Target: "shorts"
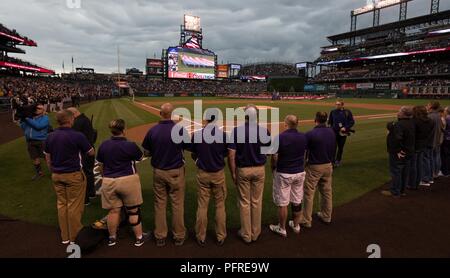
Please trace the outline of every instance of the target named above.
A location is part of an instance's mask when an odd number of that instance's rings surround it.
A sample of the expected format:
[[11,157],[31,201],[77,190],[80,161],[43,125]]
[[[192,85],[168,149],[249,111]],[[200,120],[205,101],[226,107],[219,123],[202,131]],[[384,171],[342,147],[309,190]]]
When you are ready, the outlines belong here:
[[44,141],[38,141],[34,140],[32,141],[28,141],[27,144],[28,151],[29,155],[32,160],[43,158],[44,158]]
[[103,178],[101,190],[102,202],[102,208],[109,210],[117,208],[128,207],[132,207],[139,206],[143,204],[142,192],[140,179],[138,174],[117,178]]
[[291,204],[299,205],[302,203],[304,194],[304,185],[306,173],[304,172],[296,174],[289,174],[279,173],[275,171],[273,177],[274,175],[273,188],[273,197],[275,205],[281,207],[285,207]]

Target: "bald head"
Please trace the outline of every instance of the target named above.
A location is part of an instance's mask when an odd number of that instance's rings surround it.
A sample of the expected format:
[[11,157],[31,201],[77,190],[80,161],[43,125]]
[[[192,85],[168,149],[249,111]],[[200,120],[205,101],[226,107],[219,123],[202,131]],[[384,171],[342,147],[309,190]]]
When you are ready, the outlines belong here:
[[74,120],[74,116],[72,112],[68,110],[64,110],[59,112],[56,114],[56,119],[60,127],[72,127],[73,125]]
[[291,129],[297,129],[298,127],[299,121],[297,116],[293,115],[288,115],[285,119],[285,123],[288,128]]
[[71,108],[66,109],[71,112],[75,118],[76,118],[82,114],[80,112],[77,108],[73,107],[69,107]]
[[161,106],[161,109],[160,114],[163,119],[167,120],[171,119],[172,115],[172,113],[174,109],[173,105],[170,103],[166,103]]

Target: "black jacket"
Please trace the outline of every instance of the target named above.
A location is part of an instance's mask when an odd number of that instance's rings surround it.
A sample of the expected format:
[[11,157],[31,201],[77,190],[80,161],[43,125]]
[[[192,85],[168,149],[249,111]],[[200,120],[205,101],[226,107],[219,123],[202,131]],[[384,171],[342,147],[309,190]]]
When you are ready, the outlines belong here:
[[420,119],[415,119],[413,120],[415,124],[415,129],[416,140],[415,147],[416,151],[422,151],[426,149],[427,148],[432,148],[433,144],[433,140],[434,138],[433,136],[434,124],[431,119],[427,118],[426,121],[424,121]]
[[388,124],[389,133],[387,137],[387,148],[389,153],[395,154],[403,151],[406,155],[410,155],[414,154],[415,150],[415,125],[413,120],[409,119],[400,119],[396,122],[392,122]]
[[73,129],[82,133],[85,135],[91,145],[93,146],[95,142],[95,132],[93,128],[92,124],[89,118],[88,118],[83,114],[82,114],[76,118],[74,122]]

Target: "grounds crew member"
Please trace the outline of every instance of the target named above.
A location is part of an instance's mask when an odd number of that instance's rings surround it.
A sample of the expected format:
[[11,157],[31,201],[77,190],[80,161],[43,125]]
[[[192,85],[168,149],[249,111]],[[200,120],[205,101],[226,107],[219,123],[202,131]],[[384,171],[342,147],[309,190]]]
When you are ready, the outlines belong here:
[[[183,149],[189,148],[189,144],[182,143],[178,144],[173,141],[171,136],[172,130],[177,124],[171,119],[174,108],[172,104],[169,103],[162,105],[160,113],[162,120],[148,132],[141,146],[146,150],[146,155],[151,156],[151,164],[154,170],[153,175],[153,181],[155,201],[155,227],[154,234],[157,246],[160,247],[165,246],[168,233],[166,214],[168,196],[171,200],[172,210],[172,225],[174,241],[176,246],[182,246],[186,238],[186,230],[184,222],[185,175],[185,165],[183,153]],[[189,135],[184,128],[182,136],[187,136],[190,141]]]
[[125,207],[128,217],[129,222],[133,229],[136,239],[134,245],[138,247],[142,246],[149,237],[149,234],[143,233],[142,224],[141,207],[143,203],[141,183],[137,171],[135,162],[143,160],[143,153],[135,143],[127,141],[124,134],[125,124],[124,120],[119,119],[111,122],[109,125],[112,135],[111,139],[104,141],[98,150],[97,159],[100,164],[103,178],[102,187],[102,208],[109,210],[107,221],[107,225],[109,232],[109,239],[108,246],[114,246],[117,242],[117,230],[120,223],[121,213],[122,207]]
[[[216,117],[211,115],[205,128],[194,133],[191,146],[192,156],[198,168],[197,174],[198,192],[198,205],[195,230],[197,241],[200,246],[204,246],[206,237],[208,218],[207,220],[209,203],[211,196],[215,202],[215,223],[216,237],[218,245],[222,246],[227,236],[226,225],[226,212],[225,203],[227,196],[227,188],[225,178],[225,164],[224,160],[228,153],[226,134],[214,123]],[[215,138],[214,142],[210,141]]]
[[[91,121],[84,113],[80,113],[78,109],[72,107],[67,110],[71,111],[74,115],[75,119],[74,124],[72,128],[77,131],[83,133],[88,140],[92,147],[94,146],[96,138],[96,133],[92,125]],[[85,205],[90,205],[90,198],[96,198],[95,185],[95,178],[94,173],[95,161],[95,157],[84,155],[82,155],[83,167],[83,172],[85,173],[87,180],[87,188],[86,192]]]
[[[237,186],[238,196],[238,202],[240,213],[241,228],[237,234],[247,243],[251,243],[257,241],[261,233],[261,224],[262,206],[265,177],[265,166],[267,159],[266,155],[261,153],[262,146],[270,146],[271,143],[264,144],[260,141],[261,136],[271,137],[269,131],[262,127],[258,126],[257,115],[258,117],[258,110],[256,106],[250,105],[245,108],[246,117],[246,121],[244,125],[234,128],[229,146],[229,165],[232,177],[234,182]],[[250,142],[250,138],[255,137],[255,134],[250,134],[250,132],[257,132],[256,137],[258,140],[254,143]],[[238,141],[239,134],[245,134],[245,140]]]
[[352,129],[355,124],[352,112],[349,110],[344,108],[344,102],[340,100],[336,102],[336,109],[331,111],[328,121],[328,125],[333,129],[336,135],[337,148],[336,149],[335,155],[333,159],[334,166],[337,167],[341,165],[344,149],[347,138],[353,131]]
[[46,115],[43,104],[40,104],[35,107],[34,116],[31,118],[27,118],[21,119],[20,125],[24,132],[27,144],[28,153],[33,163],[35,170],[35,174],[32,179],[33,181],[39,179],[44,175],[42,170],[41,163],[41,158],[44,158],[44,143],[47,138],[50,127],[49,117]]
[[48,165],[52,172],[52,178],[57,197],[58,218],[63,244],[74,242],[79,232],[82,228],[81,220],[84,209],[84,203],[86,187],[86,178],[82,170],[82,162],[80,154],[95,155],[95,151],[83,134],[72,129],[74,118],[73,114],[68,110],[64,110],[57,113],[56,118],[59,125],[59,128],[49,135],[45,143],[45,152]]
[[306,174],[304,189],[304,206],[301,225],[306,228],[312,227],[312,217],[314,197],[317,187],[321,195],[320,211],[316,214],[323,223],[330,224],[332,219],[332,182],[333,166],[332,164],[335,152],[336,144],[336,136],[332,129],[326,126],[327,118],[327,113],[323,112],[317,112],[315,120],[316,127],[312,130],[306,133],[307,143],[307,151]]
[[287,236],[286,225],[288,214],[288,205],[292,205],[293,220],[289,222],[289,226],[294,233],[300,233],[300,225],[302,205],[304,190],[305,173],[304,168],[304,160],[307,144],[306,135],[298,131],[298,127],[299,121],[297,116],[290,115],[285,118],[285,126],[287,130],[278,136],[279,144],[278,152],[272,156],[273,182],[273,199],[275,204],[278,208],[279,220],[278,225],[270,225],[270,230],[279,235],[285,237]]

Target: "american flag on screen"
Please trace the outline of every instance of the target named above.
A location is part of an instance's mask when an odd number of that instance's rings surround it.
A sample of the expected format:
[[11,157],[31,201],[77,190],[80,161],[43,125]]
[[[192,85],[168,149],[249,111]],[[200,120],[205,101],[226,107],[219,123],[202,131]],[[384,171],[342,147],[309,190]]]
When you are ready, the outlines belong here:
[[201,48],[199,42],[198,43],[198,38],[194,37],[192,37],[185,43],[184,47],[194,49],[199,49]]

